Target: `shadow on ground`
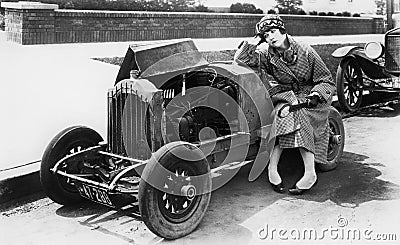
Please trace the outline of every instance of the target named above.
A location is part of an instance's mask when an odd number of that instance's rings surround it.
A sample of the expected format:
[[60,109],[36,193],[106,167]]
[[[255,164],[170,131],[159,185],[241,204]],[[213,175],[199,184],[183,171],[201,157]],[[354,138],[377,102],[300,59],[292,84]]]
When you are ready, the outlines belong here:
[[386,118],[395,117],[400,115],[400,102],[399,104],[397,100],[392,102],[388,103],[388,105],[373,107],[362,109],[356,114],[359,117],[373,117]]
[[[396,184],[378,178],[382,173],[374,167],[382,167],[382,163],[364,163],[368,156],[348,152],[344,152],[337,169],[329,172],[322,172],[318,173],[318,184],[308,192],[298,198],[311,201],[322,202],[329,200],[340,206],[352,207],[356,207],[363,203],[375,200],[391,200],[400,198],[400,186]],[[285,180],[293,184],[301,177],[304,170],[303,166],[292,166],[295,165],[302,165],[301,160],[296,162],[301,164],[283,164],[283,172],[286,171],[287,175]]]
[[[228,238],[238,244],[251,242],[253,233],[239,224],[283,198],[288,197],[288,194],[280,194],[273,192],[267,181],[266,173],[263,173],[255,182],[248,182],[248,176],[251,165],[242,168],[230,182],[221,188],[213,192],[210,204],[205,216],[198,229],[193,233],[179,240],[189,244],[203,242],[220,243]],[[390,182],[379,179],[381,172],[374,167],[384,166],[379,163],[364,163],[369,157],[345,151],[337,169],[329,172],[318,172],[319,182],[309,191],[300,196],[294,196],[294,198],[321,203],[329,200],[340,206],[351,207],[356,207],[363,203],[375,200],[392,200],[400,198],[400,186]],[[125,235],[108,228],[105,223],[113,220],[120,225],[128,225],[139,222],[143,225],[138,214],[137,206],[131,206],[127,209],[110,212],[111,209],[90,203],[84,203],[73,207],[62,207],[57,210],[58,215],[71,218],[80,217],[86,218],[79,224],[91,227],[96,226],[98,231],[121,238],[126,241],[135,242],[132,238],[136,234]],[[304,170],[300,154],[295,150],[285,150],[282,156],[279,170],[285,185],[288,187],[296,183],[302,175]],[[167,240],[162,243],[173,243]]]
[[139,224],[144,228],[137,205],[131,205],[127,204],[130,200],[135,204],[135,199],[130,198],[120,198],[113,201],[120,206],[115,209],[103,206],[92,202],[86,201],[76,205],[67,207],[66,205],[56,210],[57,215],[68,218],[80,218],[76,221],[81,225],[101,233],[119,238],[123,241],[134,244],[138,244],[135,235],[131,234],[138,230]]
[[[352,113],[348,113],[342,112],[342,116],[347,117],[357,116],[360,117],[377,117],[384,118],[395,117],[400,115],[400,105],[399,103],[400,97],[399,93],[376,92],[363,96],[362,101],[361,107],[357,111]],[[337,101],[334,105],[339,111],[341,110],[340,105]]]
[[[234,179],[225,186],[214,192],[210,206],[204,219],[195,235],[198,237],[212,237],[216,239],[229,237],[239,244],[249,242],[252,236],[251,232],[239,225],[244,221],[281,199],[289,196],[287,193],[283,194],[274,193],[267,182],[266,172],[254,182],[248,182],[247,177],[251,166],[245,166]],[[363,162],[369,157],[349,152],[344,152],[342,159],[337,169],[329,172],[318,172],[319,182],[309,191],[300,196],[290,196],[296,198],[308,201],[319,202],[323,203],[329,200],[340,206],[351,207],[356,207],[363,203],[375,200],[391,200],[400,198],[400,186],[390,182],[382,180],[378,178],[382,173],[373,166],[381,166],[380,163],[367,164]],[[279,164],[279,170],[286,187],[293,185],[302,177],[304,169],[300,154],[295,150],[286,150],[283,155]],[[282,213],[282,219],[287,218]],[[192,235],[189,235],[189,240]]]

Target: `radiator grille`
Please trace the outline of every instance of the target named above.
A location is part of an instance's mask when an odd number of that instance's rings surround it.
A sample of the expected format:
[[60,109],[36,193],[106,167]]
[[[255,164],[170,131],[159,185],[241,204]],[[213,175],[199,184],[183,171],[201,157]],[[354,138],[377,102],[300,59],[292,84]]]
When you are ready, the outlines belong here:
[[138,95],[137,91],[133,89],[131,83],[119,83],[112,89],[108,91],[108,150],[113,153],[143,160],[148,159],[151,155],[151,146],[148,142],[150,131],[146,127],[149,123],[150,118],[147,112],[150,103],[143,98],[144,97]]
[[387,71],[392,72],[400,72],[400,34],[397,30],[397,33],[390,33],[386,35],[385,40],[386,51],[385,56],[385,67]]

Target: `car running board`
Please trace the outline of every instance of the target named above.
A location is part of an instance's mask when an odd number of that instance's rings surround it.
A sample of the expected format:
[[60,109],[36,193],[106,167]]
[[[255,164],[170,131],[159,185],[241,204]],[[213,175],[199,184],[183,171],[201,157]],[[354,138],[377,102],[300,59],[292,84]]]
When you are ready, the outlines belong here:
[[233,170],[241,167],[251,162],[253,162],[253,160],[249,160],[247,161],[237,162],[233,162],[222,165],[211,170],[211,178],[214,178],[222,175],[222,173],[221,172],[225,170]]

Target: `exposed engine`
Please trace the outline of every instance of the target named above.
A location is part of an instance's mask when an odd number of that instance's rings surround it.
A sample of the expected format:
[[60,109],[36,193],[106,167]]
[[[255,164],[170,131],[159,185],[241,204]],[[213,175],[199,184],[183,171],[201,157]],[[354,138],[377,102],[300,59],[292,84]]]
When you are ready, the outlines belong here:
[[166,83],[163,88],[164,94],[164,109],[166,112],[166,137],[165,141],[170,141],[179,140],[191,142],[196,142],[221,136],[231,134],[237,126],[237,112],[238,108],[237,104],[238,98],[237,85],[226,77],[220,76],[214,71],[198,71],[189,73],[175,77]]

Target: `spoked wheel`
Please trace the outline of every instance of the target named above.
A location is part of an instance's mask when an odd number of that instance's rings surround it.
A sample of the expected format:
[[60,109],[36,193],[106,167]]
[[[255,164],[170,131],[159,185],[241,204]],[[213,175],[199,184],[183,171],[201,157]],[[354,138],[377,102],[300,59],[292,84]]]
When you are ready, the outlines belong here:
[[[66,205],[70,205],[82,201],[82,200],[76,188],[67,181],[69,180],[65,177],[53,174],[50,170],[60,159],[66,156],[96,145],[104,139],[95,131],[89,128],[80,126],[73,126],[75,127],[70,127],[64,130],[54,137],[47,147],[42,158],[40,170],[40,180],[43,188],[48,197],[59,204]],[[82,162],[72,163],[60,165],[60,169],[68,173],[75,174],[81,173],[82,169]]]
[[342,155],[345,141],[345,133],[342,118],[339,112],[334,108],[330,106],[330,112],[328,117],[329,129],[329,139],[327,157],[327,164],[320,164],[319,166],[320,170],[325,171],[329,171],[335,169],[337,166],[337,164]]
[[[191,233],[200,223],[207,209],[211,195],[211,182],[210,169],[207,160],[202,155],[199,149],[190,149],[181,142],[177,144],[173,142],[159,149],[146,165],[141,177],[142,177],[139,188],[139,207],[142,218],[147,227],[155,234],[166,239],[176,239]],[[196,160],[189,160],[181,157],[183,155],[190,156],[191,159],[196,155]]]
[[343,61],[338,67],[336,79],[337,91],[338,99],[341,107],[344,111],[349,112],[354,112],[358,110],[361,105],[362,101],[363,83],[362,72],[360,67],[355,59],[351,58]]
[[[160,211],[165,218],[171,222],[176,223],[180,223],[185,221],[190,218],[194,211],[196,211],[197,206],[199,205],[200,197],[195,195],[196,193],[196,188],[192,185],[190,176],[194,176],[196,171],[192,166],[183,166],[186,165],[184,162],[178,162],[175,166],[171,167],[171,170],[175,169],[175,174],[170,174],[165,180],[164,187],[164,191],[159,191],[157,198],[159,202]],[[187,194],[186,196],[177,195],[171,194],[176,186],[181,186]]]

